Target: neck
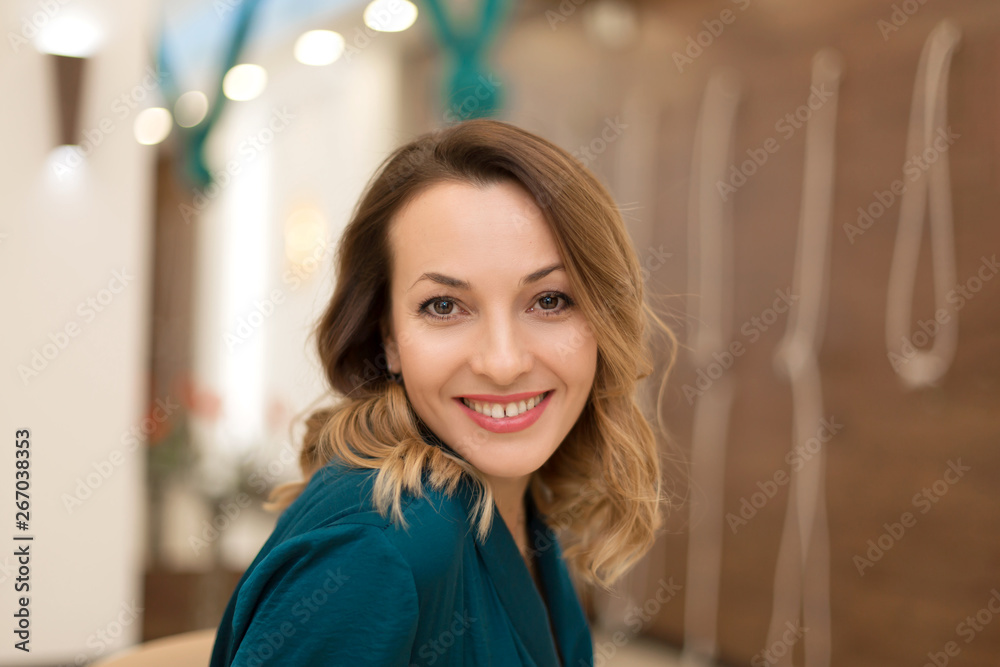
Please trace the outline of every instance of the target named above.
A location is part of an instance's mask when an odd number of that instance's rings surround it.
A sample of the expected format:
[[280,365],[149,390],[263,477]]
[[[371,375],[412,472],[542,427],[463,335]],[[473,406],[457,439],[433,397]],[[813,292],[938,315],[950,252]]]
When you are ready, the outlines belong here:
[[487,478],[494,495],[494,500],[498,510],[523,555],[528,549],[525,505],[524,501],[531,475],[515,478]]

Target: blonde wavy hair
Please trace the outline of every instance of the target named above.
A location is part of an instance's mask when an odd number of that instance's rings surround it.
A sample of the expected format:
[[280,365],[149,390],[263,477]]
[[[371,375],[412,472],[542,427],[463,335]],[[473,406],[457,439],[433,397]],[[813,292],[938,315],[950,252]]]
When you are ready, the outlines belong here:
[[493,518],[493,494],[478,470],[447,447],[433,446],[422,437],[431,434],[413,410],[403,386],[394,382],[388,372],[381,333],[389,317],[390,225],[400,208],[430,186],[449,180],[483,186],[504,181],[517,182],[531,194],[552,229],[579,304],[597,341],[598,355],[594,384],[580,418],[548,461],[531,476],[529,488],[548,525],[557,531],[567,564],[577,577],[607,589],[650,549],[670,500],[665,497],[657,438],[638,401],[638,383],[654,370],[650,333],[657,326],[668,342],[668,359],[656,400],[656,421],[666,440],[671,440],[658,412],[667,378],[676,358],[677,338],[645,301],[642,270],[617,205],[596,177],[569,153],[546,140],[513,125],[495,120],[475,119],[422,135],[389,155],[369,181],[340,240],[336,256],[337,280],[334,294],[314,330],[325,375],[340,401],[309,414],[299,462],[305,479],[276,486],[264,507],[281,512],[298,497],[314,473],[334,458],[354,467],[377,470],[372,496],[379,512],[405,525],[400,503],[404,491],[422,497],[422,475],[426,469],[430,485],[451,494],[464,474],[478,490],[473,520],[482,539],[489,533]]

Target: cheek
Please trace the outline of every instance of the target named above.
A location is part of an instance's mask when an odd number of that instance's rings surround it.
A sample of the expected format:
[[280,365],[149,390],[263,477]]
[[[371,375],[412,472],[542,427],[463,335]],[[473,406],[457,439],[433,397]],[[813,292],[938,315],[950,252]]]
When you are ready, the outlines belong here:
[[449,376],[454,370],[454,366],[461,361],[461,355],[457,353],[458,348],[455,343],[433,336],[421,336],[417,334],[404,335],[400,336],[400,353],[407,384],[432,389],[436,386],[444,384]]
[[560,364],[566,364],[565,369],[574,375],[586,375],[592,373],[592,368],[596,362],[597,348],[596,338],[589,324],[585,322],[579,323],[569,323],[555,336],[550,339],[550,356]]
[[429,334],[418,332],[409,332],[400,338],[401,355],[412,364],[431,364],[433,359],[442,357],[447,358],[455,355],[457,347],[457,341],[438,335]]

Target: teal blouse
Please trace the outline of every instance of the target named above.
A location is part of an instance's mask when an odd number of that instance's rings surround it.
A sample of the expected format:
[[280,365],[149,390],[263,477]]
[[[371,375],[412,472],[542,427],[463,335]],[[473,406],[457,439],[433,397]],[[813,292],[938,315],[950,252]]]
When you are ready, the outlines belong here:
[[315,473],[301,495],[282,513],[272,534],[243,575],[229,601],[218,631],[209,667],[274,665],[303,666],[538,666],[592,667],[594,659],[590,630],[555,536],[542,519],[530,493],[526,494],[527,519],[544,591],[539,592],[504,521],[496,510],[488,538],[480,542],[470,520],[473,485],[464,480],[450,498],[430,486],[424,474],[425,498],[403,495],[403,510],[409,526],[405,530],[378,513],[371,500],[375,471],[350,468],[333,461]]

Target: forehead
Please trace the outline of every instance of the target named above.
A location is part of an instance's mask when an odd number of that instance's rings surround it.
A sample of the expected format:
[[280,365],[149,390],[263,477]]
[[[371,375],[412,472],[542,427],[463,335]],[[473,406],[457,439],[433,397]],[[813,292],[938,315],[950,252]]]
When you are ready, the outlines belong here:
[[389,228],[394,260],[393,275],[401,280],[409,279],[404,288],[408,288],[416,276],[426,271],[435,271],[475,282],[475,276],[488,276],[498,280],[507,275],[516,275],[517,279],[542,266],[560,261],[556,239],[544,215],[530,194],[518,183],[506,181],[484,187],[462,182],[447,182],[435,184],[415,197],[398,213]]

